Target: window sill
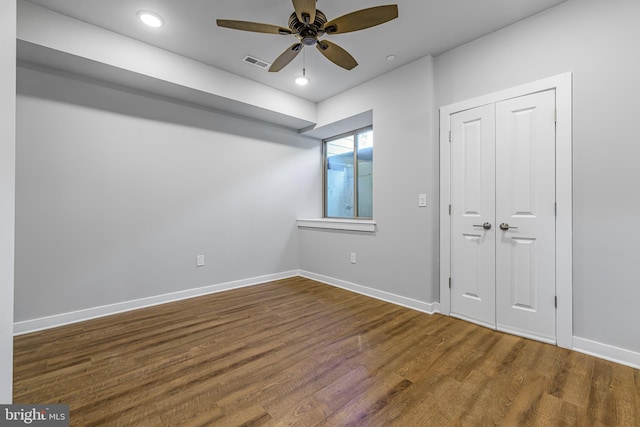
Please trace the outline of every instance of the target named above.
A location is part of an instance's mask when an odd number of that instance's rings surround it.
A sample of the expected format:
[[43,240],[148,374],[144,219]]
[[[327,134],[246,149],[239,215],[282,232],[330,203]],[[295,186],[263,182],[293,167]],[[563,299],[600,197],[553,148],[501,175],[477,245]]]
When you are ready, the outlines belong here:
[[365,232],[375,232],[376,226],[375,221],[371,220],[347,219],[325,218],[320,218],[318,219],[301,219],[297,220],[297,224],[298,228],[307,228],[324,229],[339,230]]

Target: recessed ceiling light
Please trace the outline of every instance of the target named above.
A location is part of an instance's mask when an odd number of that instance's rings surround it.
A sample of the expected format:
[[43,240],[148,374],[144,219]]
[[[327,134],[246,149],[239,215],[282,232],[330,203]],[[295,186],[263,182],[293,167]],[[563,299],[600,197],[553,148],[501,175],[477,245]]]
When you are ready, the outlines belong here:
[[142,22],[148,26],[155,28],[160,27],[164,24],[164,20],[161,16],[154,12],[141,10],[137,13],[138,17]]
[[394,61],[396,59],[396,55],[391,54],[386,57],[386,60],[390,62]]

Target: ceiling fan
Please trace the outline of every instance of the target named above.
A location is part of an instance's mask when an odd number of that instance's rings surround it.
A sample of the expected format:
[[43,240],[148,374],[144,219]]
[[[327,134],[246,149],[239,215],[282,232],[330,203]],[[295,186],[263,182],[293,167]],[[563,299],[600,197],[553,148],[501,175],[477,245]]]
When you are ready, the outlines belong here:
[[337,65],[348,70],[355,68],[359,63],[345,50],[336,44],[320,38],[326,35],[341,34],[361,30],[382,24],[398,17],[398,5],[388,5],[373,7],[356,11],[328,21],[324,13],[316,8],[316,0],[293,0],[294,11],[289,18],[288,28],[275,25],[244,21],[217,19],[217,26],[233,29],[253,32],[296,36],[299,41],[293,44],[274,61],[269,70],[271,72],[278,72],[291,62],[305,46],[315,46],[325,57]]

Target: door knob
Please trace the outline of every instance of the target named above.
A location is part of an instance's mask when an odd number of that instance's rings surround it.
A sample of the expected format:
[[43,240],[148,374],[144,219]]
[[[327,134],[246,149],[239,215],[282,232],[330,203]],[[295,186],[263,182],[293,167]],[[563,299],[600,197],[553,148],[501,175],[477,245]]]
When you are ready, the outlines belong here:
[[506,231],[510,229],[518,229],[518,227],[510,226],[506,223],[501,223],[499,227],[502,230]]
[[491,223],[487,222],[483,223],[485,224],[479,225],[473,225],[473,227],[481,227],[485,229],[486,230],[490,230],[492,227]]

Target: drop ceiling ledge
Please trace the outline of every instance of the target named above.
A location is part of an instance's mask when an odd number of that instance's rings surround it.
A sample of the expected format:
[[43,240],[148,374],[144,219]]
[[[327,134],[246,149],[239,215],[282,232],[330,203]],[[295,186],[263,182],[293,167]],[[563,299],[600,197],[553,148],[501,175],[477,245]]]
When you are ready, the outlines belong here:
[[189,103],[251,119],[270,123],[299,131],[313,127],[316,122],[317,107],[315,103],[176,54],[155,47],[46,9],[28,2],[18,2],[18,16],[17,59],[19,64],[30,64],[48,69],[57,70]]

